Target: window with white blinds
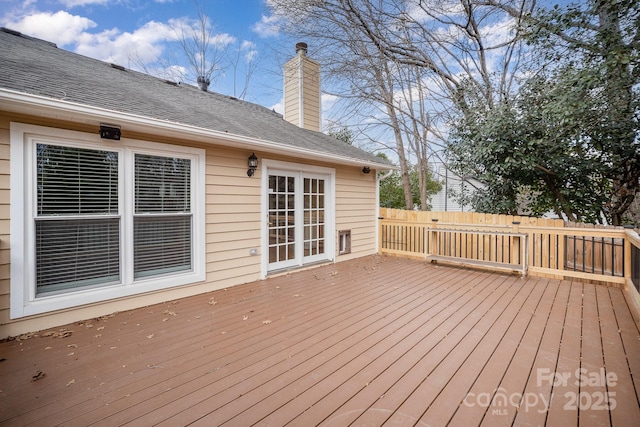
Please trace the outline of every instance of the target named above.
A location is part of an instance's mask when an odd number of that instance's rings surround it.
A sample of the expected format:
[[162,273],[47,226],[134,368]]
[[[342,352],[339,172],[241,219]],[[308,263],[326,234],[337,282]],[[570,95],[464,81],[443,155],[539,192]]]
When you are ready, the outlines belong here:
[[[36,144],[36,189],[35,246],[36,295],[46,295],[80,288],[102,286],[122,283],[124,266],[128,260],[122,260],[121,244],[127,233],[123,227],[120,186],[131,186],[133,197],[132,266],[133,280],[193,270],[193,249],[192,245],[193,225],[191,179],[191,159],[129,152],[124,153],[62,145]],[[125,157],[134,163],[134,178],[120,181],[119,169]]]
[[206,215],[205,192],[206,150],[199,148],[125,138],[116,141],[101,139],[97,132],[89,133],[14,122],[10,122],[11,220],[10,317],[14,319],[201,282],[206,280]]
[[192,269],[192,248],[191,244],[192,224],[190,178],[191,174],[190,161],[187,159],[135,154],[135,196],[134,231],[134,278],[145,277]]
[[37,196],[35,225],[36,293],[42,294],[80,287],[120,282],[120,221],[119,210],[118,153],[107,151],[43,144],[36,144],[36,192]]

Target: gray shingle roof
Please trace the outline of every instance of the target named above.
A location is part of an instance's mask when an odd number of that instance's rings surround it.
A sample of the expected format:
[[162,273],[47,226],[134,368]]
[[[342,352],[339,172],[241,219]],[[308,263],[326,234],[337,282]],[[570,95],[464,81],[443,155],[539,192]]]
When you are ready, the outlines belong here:
[[178,85],[146,74],[126,69],[57,48],[54,44],[5,29],[0,29],[0,87],[20,92],[73,102],[78,104],[216,131],[273,142],[324,155],[333,155],[387,166],[386,162],[371,154],[321,133],[302,129],[285,121],[282,116],[265,107],[212,92],[205,92],[194,86],[182,84]]

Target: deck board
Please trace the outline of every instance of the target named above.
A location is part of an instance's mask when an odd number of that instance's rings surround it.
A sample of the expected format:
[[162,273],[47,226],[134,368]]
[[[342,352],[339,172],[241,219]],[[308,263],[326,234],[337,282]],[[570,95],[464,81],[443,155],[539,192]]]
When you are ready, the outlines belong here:
[[[55,328],[47,332],[70,333],[68,337],[45,336],[47,331],[0,343],[0,425],[232,425],[466,425],[630,425],[639,418],[640,335],[621,291],[613,287],[440,266],[416,260],[374,256],[283,275],[249,284]],[[616,374],[616,384],[577,384],[576,368],[594,376],[601,372]],[[584,405],[586,397],[614,392],[616,408],[610,412]],[[522,396],[521,408],[478,401],[478,395],[499,398],[501,394]],[[540,372],[571,374],[569,383],[555,385],[539,379]],[[526,399],[538,395],[548,399],[555,394],[552,408],[522,406]],[[567,393],[585,394],[580,410],[564,410]],[[36,382],[31,379],[39,371],[47,374]]]
[[580,391],[574,374],[580,369],[581,349],[581,340],[582,332],[581,328],[582,310],[582,288],[579,284],[571,287],[563,326],[562,337],[559,344],[560,350],[555,371],[560,375],[564,375],[561,381],[553,381],[552,395],[549,404],[547,420],[549,425],[578,425],[578,407],[572,404],[572,396],[578,396]]
[[[640,408],[636,404],[638,400],[638,392],[635,388],[632,380],[627,358],[640,358],[640,354],[626,355],[621,337],[621,330],[615,315],[616,309],[609,294],[617,292],[603,287],[597,287],[597,292],[599,312],[601,323],[601,331],[604,359],[604,367],[616,377],[608,387],[610,396],[614,393],[616,409],[610,412],[612,426],[627,426],[636,424],[640,417]],[[616,410],[619,408],[629,408],[624,410]]]
[[[583,284],[583,295],[582,332],[583,336],[591,337],[587,340],[582,340],[582,347],[581,372],[590,373],[599,372],[604,363],[596,294],[595,284]],[[608,411],[593,408],[590,410],[579,410],[579,426],[592,426],[607,425],[611,422]],[[606,396],[607,388],[605,382],[594,382],[596,381],[580,385],[580,393],[586,393],[591,396]],[[577,282],[574,286],[578,286]]]

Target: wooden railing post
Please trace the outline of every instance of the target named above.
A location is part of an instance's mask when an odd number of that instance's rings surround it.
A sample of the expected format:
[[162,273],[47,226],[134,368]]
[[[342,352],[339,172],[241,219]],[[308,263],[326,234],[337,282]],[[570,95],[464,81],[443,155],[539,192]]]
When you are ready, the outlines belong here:
[[[513,243],[511,247],[511,261],[513,264],[517,264],[518,258],[522,256],[521,253],[521,244],[519,236],[513,236]],[[512,221],[512,233],[519,233],[519,229],[520,221]]]
[[438,219],[436,218],[432,218],[432,227],[430,243],[430,253],[434,255],[438,255],[437,246],[437,225]]
[[623,261],[624,265],[624,269],[623,274],[628,284],[632,282],[632,247],[631,241],[629,237],[631,232],[634,228],[631,224],[626,226],[624,226],[625,230],[624,239],[624,259]]

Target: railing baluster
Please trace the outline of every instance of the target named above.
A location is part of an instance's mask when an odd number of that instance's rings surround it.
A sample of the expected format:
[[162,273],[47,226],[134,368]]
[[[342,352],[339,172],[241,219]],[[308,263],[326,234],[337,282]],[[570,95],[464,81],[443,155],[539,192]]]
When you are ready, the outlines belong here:
[[615,275],[615,243],[613,237],[611,240],[611,270],[612,276]]
[[591,242],[592,252],[591,250],[592,259],[591,263],[592,267],[592,273],[595,273],[595,238],[593,235],[591,238]]

